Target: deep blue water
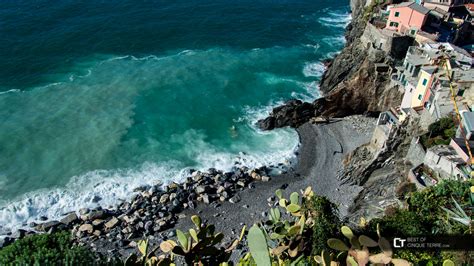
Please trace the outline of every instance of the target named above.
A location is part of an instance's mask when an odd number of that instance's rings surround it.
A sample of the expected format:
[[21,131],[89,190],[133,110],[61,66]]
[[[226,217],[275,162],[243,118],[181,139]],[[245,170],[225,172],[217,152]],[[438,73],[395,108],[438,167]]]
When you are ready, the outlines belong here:
[[254,122],[280,101],[294,97],[309,100],[319,96],[318,83],[324,68],[320,61],[333,55],[343,47],[343,31],[349,19],[348,3],[324,0],[288,1],[281,0],[253,1],[203,0],[195,1],[2,1],[0,16],[0,228],[32,220],[41,214],[54,217],[65,211],[92,204],[92,198],[99,193],[103,199],[98,204],[106,206],[112,204],[119,198],[127,198],[135,185],[180,179],[182,169],[215,167],[228,170],[237,162],[242,165],[256,166],[281,162],[291,157],[298,142],[296,133],[289,129],[261,132],[255,128]]

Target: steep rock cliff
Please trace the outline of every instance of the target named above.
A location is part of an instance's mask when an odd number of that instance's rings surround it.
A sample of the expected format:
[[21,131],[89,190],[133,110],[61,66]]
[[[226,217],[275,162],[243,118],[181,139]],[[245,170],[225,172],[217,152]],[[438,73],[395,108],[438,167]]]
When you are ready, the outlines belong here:
[[376,63],[383,63],[393,67],[394,63],[390,56],[382,51],[368,53],[367,44],[361,41],[361,37],[367,24],[365,17],[365,7],[368,0],[351,0],[351,6],[353,19],[346,32],[347,44],[339,54],[330,62],[321,82],[320,87],[324,97],[316,100],[312,103],[312,109],[306,102],[304,107],[300,108],[298,103],[291,101],[284,105],[274,109],[268,118],[259,121],[258,126],[265,130],[270,130],[276,127],[282,127],[286,126],[297,127],[308,121],[313,117],[321,116],[328,117],[341,117],[355,114],[374,113],[386,110],[399,104],[402,96],[399,90],[390,86],[390,78],[388,73],[378,73],[376,69]]

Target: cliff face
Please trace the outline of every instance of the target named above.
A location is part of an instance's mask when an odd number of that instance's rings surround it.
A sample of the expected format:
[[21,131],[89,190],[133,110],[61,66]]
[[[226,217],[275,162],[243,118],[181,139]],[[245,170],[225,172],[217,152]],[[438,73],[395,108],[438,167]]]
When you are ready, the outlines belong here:
[[[297,127],[317,117],[323,118],[334,117],[341,117],[356,114],[372,114],[398,106],[401,101],[402,93],[398,88],[390,86],[390,69],[395,66],[394,60],[403,58],[406,50],[413,40],[402,37],[396,41],[390,49],[381,49],[373,47],[373,43],[379,43],[379,30],[372,26],[368,26],[365,18],[366,8],[369,0],[351,0],[351,6],[353,13],[353,19],[346,32],[347,45],[334,59],[330,64],[321,81],[320,88],[325,96],[310,103],[305,103],[298,100],[292,100],[274,109],[268,118],[258,121],[259,127],[265,130],[286,126]],[[404,162],[404,158],[411,135],[415,132],[418,124],[414,123],[410,126],[398,128],[392,138],[386,144],[384,149],[376,150],[368,144],[358,148],[346,158],[344,171],[337,177],[342,184],[349,184],[361,188],[360,192],[349,209],[349,213],[345,218],[349,221],[358,223],[360,217],[371,218],[379,216],[386,207],[396,204],[400,181],[406,176],[407,166]],[[377,205],[383,208],[372,208]],[[325,118],[318,121],[324,122]]]
[[386,110],[397,105],[401,101],[402,93],[397,89],[389,86],[390,81],[389,72],[377,72],[377,63],[382,63],[392,67],[394,63],[385,51],[368,51],[368,45],[362,42],[361,38],[367,25],[364,15],[366,5],[368,0],[351,0],[352,15],[353,19],[346,32],[347,45],[330,63],[321,81],[320,88],[324,96],[309,105],[306,102],[304,107],[294,101],[290,101],[287,105],[276,107],[267,119],[259,121],[259,127],[265,130],[286,126],[297,127],[317,116],[330,117],[341,117],[355,114],[374,113]]
[[367,56],[365,49],[361,49],[360,42],[360,37],[363,33],[365,26],[365,22],[363,18],[364,8],[366,4],[366,0],[351,0],[350,4],[352,12],[352,20],[346,30],[345,36],[346,40],[346,47],[334,59],[329,66],[327,70],[323,75],[320,88],[325,93],[329,92],[338,84],[354,74],[360,67],[362,63]]
[[347,45],[341,52],[332,62],[322,78],[321,85],[321,89],[325,96],[323,100],[315,101],[315,104],[323,105],[320,109],[322,110],[321,115],[326,116],[344,116],[350,114],[358,114],[366,112],[375,112],[382,111],[394,106],[398,103],[401,98],[401,93],[396,89],[389,87],[389,73],[378,73],[376,67],[376,63],[382,63],[393,66],[393,62],[388,55],[382,51],[372,52],[368,53],[368,45],[362,41],[361,37],[364,33],[367,24],[365,17],[365,6],[368,4],[366,0],[351,0],[351,6],[353,13],[353,19],[346,33]]

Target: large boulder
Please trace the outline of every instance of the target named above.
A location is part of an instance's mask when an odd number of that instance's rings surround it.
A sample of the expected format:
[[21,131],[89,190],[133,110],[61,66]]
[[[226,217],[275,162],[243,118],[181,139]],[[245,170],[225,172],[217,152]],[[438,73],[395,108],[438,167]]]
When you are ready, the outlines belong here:
[[72,212],[68,214],[61,219],[60,222],[64,224],[69,226],[70,225],[78,221],[79,221],[79,219],[75,212]]

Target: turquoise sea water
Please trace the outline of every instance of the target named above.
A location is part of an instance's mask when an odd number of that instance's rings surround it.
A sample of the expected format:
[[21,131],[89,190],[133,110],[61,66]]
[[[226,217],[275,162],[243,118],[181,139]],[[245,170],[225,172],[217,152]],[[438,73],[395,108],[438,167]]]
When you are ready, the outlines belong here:
[[349,20],[348,3],[324,0],[210,1],[58,1],[31,1],[6,1],[0,11],[0,232],[33,220],[40,216],[56,217],[67,211],[96,204],[107,206],[131,196],[131,191],[139,185],[180,179],[182,170],[190,168],[203,169],[211,167],[229,171],[236,163],[252,167],[279,163],[291,158],[298,143],[296,132],[290,128],[261,133],[253,124],[278,103],[291,97],[309,100],[319,96],[318,83],[324,68],[320,61],[333,55],[343,47],[343,31]]

